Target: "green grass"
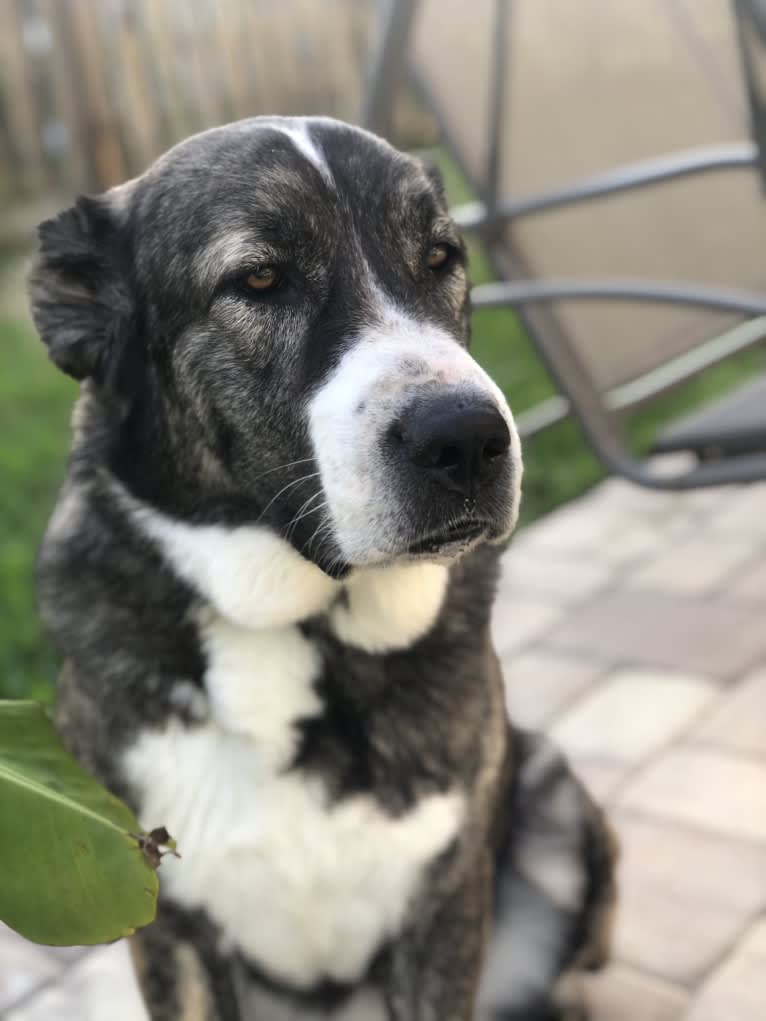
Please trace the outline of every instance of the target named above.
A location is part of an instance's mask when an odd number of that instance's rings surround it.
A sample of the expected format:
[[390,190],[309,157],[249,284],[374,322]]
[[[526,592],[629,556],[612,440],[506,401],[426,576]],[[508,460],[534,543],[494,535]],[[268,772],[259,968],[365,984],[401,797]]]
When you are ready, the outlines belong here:
[[53,653],[43,634],[36,609],[32,579],[34,556],[63,473],[69,438],[69,414],[76,387],[49,364],[43,348],[26,322],[17,318],[0,316],[0,501],[0,697],[30,697],[48,699],[56,666]]
[[[54,654],[45,639],[36,612],[32,577],[35,552],[63,474],[69,439],[69,414],[77,388],[50,364],[29,323],[20,314],[4,314],[0,308],[0,697],[49,697],[56,667]],[[560,504],[580,495],[602,477],[602,469],[587,449],[575,425],[567,421],[528,441],[525,448],[525,476],[522,524],[529,523]],[[554,392],[548,376],[512,311],[483,309],[474,315],[473,353],[500,384],[517,414]],[[637,451],[647,450],[659,425],[764,369],[764,352],[751,351],[722,365],[639,413],[628,426],[628,439]],[[468,196],[465,185],[450,165],[445,166],[450,201],[464,201]],[[490,269],[480,250],[472,249],[472,279],[476,283],[491,279]],[[0,263],[0,292],[4,266]]]

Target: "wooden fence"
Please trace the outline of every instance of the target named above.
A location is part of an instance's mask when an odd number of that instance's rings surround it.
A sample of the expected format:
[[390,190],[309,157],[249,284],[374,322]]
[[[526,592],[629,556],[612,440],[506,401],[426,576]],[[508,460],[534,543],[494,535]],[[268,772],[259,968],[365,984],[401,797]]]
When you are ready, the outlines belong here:
[[352,119],[359,114],[374,13],[367,0],[0,0],[0,210],[18,200],[53,193],[99,190],[135,175],[171,143],[211,125],[260,113],[324,113]]

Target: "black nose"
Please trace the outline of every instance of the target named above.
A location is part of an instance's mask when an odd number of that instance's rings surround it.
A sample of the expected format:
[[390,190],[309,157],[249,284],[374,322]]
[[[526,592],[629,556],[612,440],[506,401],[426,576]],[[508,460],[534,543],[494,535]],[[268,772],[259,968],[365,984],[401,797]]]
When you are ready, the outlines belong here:
[[417,399],[407,408],[394,429],[394,435],[400,439],[411,462],[426,471],[448,489],[473,496],[478,484],[490,475],[503,459],[510,446],[510,433],[507,423],[494,404],[485,398],[467,398],[451,395],[437,398]]

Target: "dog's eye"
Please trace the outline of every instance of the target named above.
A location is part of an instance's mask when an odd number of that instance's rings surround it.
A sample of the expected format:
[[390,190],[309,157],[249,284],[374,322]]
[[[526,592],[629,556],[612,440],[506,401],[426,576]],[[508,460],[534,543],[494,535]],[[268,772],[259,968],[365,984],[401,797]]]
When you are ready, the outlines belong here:
[[447,264],[450,258],[452,250],[448,244],[444,243],[436,243],[431,246],[428,252],[426,260],[428,267],[433,270],[441,269]]
[[278,286],[281,280],[281,275],[279,270],[275,266],[266,264],[255,268],[248,274],[244,281],[246,288],[254,292],[261,293],[273,290]]

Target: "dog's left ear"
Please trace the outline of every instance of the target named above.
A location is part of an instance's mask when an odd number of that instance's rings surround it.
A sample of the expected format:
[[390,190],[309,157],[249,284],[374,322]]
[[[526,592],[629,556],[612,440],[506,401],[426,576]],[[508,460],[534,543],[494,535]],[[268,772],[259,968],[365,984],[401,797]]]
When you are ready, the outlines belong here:
[[52,360],[61,370],[78,380],[89,378],[102,385],[108,383],[113,367],[121,358],[134,328],[134,303],[131,293],[124,239],[109,197],[79,197],[74,206],[40,225],[38,232],[40,245],[28,282],[33,320]]

